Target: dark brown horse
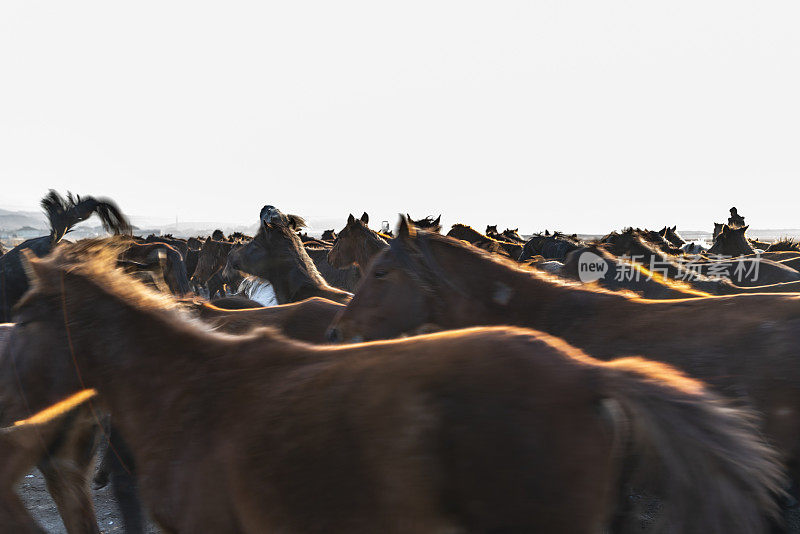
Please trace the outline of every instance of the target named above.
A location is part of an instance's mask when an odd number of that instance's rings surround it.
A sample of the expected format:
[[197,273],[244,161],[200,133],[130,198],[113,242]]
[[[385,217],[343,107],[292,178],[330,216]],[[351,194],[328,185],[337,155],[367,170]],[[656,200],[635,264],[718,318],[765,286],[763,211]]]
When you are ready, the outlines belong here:
[[714,386],[718,391],[751,405],[762,415],[764,432],[779,448],[795,481],[800,478],[800,294],[760,294],[659,301],[632,298],[606,291],[561,283],[539,272],[527,270],[435,234],[418,232],[401,222],[401,232],[388,249],[376,257],[351,303],[337,321],[330,337],[341,340],[367,340],[393,337],[432,324],[448,329],[472,325],[509,324],[531,327],[560,337],[603,360],[622,354],[637,354],[673,365]]
[[315,296],[342,303],[348,302],[352,295],[348,292],[330,286],[318,271],[297,234],[296,230],[305,225],[303,219],[297,216],[284,214],[272,205],[262,207],[260,228],[253,240],[230,255],[228,262],[230,268],[254,275],[269,281],[273,286],[279,304],[297,302]]
[[548,260],[564,261],[567,255],[571,252],[579,248],[584,245],[576,238],[555,231],[553,234],[535,234],[524,244],[521,252],[517,259],[522,262],[539,255]]
[[192,277],[192,282],[200,284],[205,284],[214,273],[224,268],[229,254],[235,243],[227,241],[219,241],[208,238],[202,244],[198,258],[196,267]]
[[768,245],[769,246],[765,249],[767,252],[784,251],[789,251],[800,252],[800,242],[793,238],[783,238]]
[[676,232],[677,226],[670,227],[666,226],[658,233],[672,245],[679,248],[685,245],[686,241]]
[[170,245],[157,241],[148,243],[142,243],[130,242],[128,246],[120,256],[122,260],[135,262],[146,266],[155,265],[160,266],[161,274],[169,289],[174,295],[181,296],[188,294],[191,290],[185,264],[179,252]]
[[144,287],[123,278],[101,260],[75,265],[58,257],[30,263],[34,286],[18,306],[25,325],[11,338],[10,349],[77,366],[88,388],[95,387],[133,450],[144,498],[155,520],[167,532],[261,533],[273,531],[319,533],[495,532],[598,533],[617,520],[630,482],[663,498],[666,532],[760,533],[780,479],[773,452],[761,441],[747,414],[727,406],[704,386],[660,364],[633,357],[602,363],[546,334],[511,328],[472,329],[403,340],[332,348],[296,343],[268,329],[238,337],[212,333],[184,320]]
[[186,258],[189,247],[187,240],[174,237],[172,234],[168,234],[157,236],[153,234],[149,234],[144,240],[145,243],[159,242],[168,244],[179,252],[184,259]]
[[374,255],[388,246],[387,241],[367,226],[368,217],[365,212],[359,220],[350,213],[345,228],[340,231],[332,249],[328,253],[328,261],[335,267],[342,269],[354,265],[358,266],[360,273],[364,271]]
[[523,249],[522,245],[498,240],[481,233],[467,225],[458,223],[453,225],[447,236],[468,242],[477,247],[487,251],[515,259],[519,258]]
[[74,196],[70,193],[64,198],[55,191],[52,190],[40,201],[50,223],[50,234],[25,241],[0,257],[0,323],[11,321],[11,309],[29,286],[20,259],[21,250],[29,250],[39,257],[47,255],[76,224],[89,218],[93,213],[97,214],[106,230],[117,234],[130,232],[130,223],[112,200],[101,198]]
[[418,220],[414,220],[407,214],[408,219],[417,227],[424,229],[428,231],[439,233],[441,230],[441,215],[439,215],[435,218],[432,216],[427,216],[423,218]]
[[730,228],[727,224],[722,226],[720,233],[715,236],[714,243],[712,247],[708,250],[709,254],[719,255],[733,257],[743,255],[755,254],[755,251],[746,238],[745,233],[749,226]]
[[329,285],[342,290],[350,292],[354,291],[360,279],[361,274],[357,266],[348,266],[341,268],[333,265],[329,262],[328,255],[333,245],[322,248],[308,246],[308,242],[303,244],[306,252],[325,281]]

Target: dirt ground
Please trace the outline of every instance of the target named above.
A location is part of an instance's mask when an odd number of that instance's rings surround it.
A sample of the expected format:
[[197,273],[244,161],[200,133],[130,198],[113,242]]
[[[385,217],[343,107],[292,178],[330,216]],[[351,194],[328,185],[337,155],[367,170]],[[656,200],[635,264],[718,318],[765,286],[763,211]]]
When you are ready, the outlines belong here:
[[[51,534],[67,534],[55,505],[46,489],[44,479],[37,469],[30,473],[23,479],[18,488],[18,493],[33,516],[46,531]],[[125,531],[109,484],[104,488],[93,492],[94,502],[99,526],[102,533],[106,534],[111,533],[124,534]],[[161,530],[149,523],[146,534],[160,534]]]
[[[51,534],[67,534],[55,505],[46,489],[44,479],[36,469],[27,475],[18,487],[18,493],[33,516],[46,531]],[[94,502],[99,526],[102,533],[107,534],[111,533],[124,534],[124,528],[109,485],[104,488],[93,492]],[[657,513],[658,505],[654,502],[646,502],[640,509],[640,520],[641,532],[646,533],[649,525]],[[789,530],[790,534],[800,534],[800,507],[796,507],[788,511],[785,517],[790,526]],[[150,522],[146,530],[148,534],[161,534],[160,530]]]

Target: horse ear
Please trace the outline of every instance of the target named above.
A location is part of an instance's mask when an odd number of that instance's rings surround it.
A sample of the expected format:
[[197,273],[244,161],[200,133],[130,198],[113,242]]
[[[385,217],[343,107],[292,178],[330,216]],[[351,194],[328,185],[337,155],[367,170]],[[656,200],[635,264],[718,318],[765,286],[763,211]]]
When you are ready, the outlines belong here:
[[416,235],[416,230],[412,222],[407,218],[400,215],[400,221],[398,231],[398,238],[402,240],[415,237]]
[[406,213],[406,217],[408,222],[412,221],[412,219],[410,215],[411,214]]
[[434,221],[433,220],[434,225],[439,225],[440,223],[441,215],[440,213]]
[[368,224],[369,220],[369,216],[367,212],[363,212],[363,213],[360,219],[364,224]]
[[672,232],[676,232],[677,226],[678,225],[674,225],[672,228]]
[[745,226],[738,229],[743,233],[746,232],[746,231],[749,227],[749,225]]
[[355,219],[352,213],[348,215],[347,224],[349,225],[353,223],[354,223]]

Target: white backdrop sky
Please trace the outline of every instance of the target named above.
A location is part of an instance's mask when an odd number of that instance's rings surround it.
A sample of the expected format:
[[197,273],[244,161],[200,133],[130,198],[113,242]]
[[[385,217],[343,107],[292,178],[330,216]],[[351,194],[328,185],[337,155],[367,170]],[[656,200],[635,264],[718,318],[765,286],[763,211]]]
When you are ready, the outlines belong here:
[[408,211],[415,215],[443,213],[447,222],[520,226],[523,231],[557,227],[567,231],[598,232],[624,225],[708,229],[735,204],[755,228],[800,227],[797,199],[800,192],[800,3],[740,1],[424,1],[137,2],[5,0],[0,9],[0,206],[33,207],[48,188],[113,197],[127,213],[183,220],[253,222],[265,202],[309,217],[338,216],[369,210],[374,221]]

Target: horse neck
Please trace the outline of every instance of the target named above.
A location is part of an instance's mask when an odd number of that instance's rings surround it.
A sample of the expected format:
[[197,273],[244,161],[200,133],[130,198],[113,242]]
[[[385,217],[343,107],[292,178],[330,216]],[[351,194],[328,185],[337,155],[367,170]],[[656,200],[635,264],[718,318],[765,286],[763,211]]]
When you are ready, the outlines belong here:
[[273,285],[279,304],[285,304],[316,295],[326,293],[333,290],[321,275],[303,246],[299,244],[297,248],[298,257],[292,257],[287,261],[283,261],[270,268],[265,278]]
[[356,248],[356,262],[362,275],[363,275],[372,258],[378,253],[388,247],[388,244],[373,231],[365,227],[363,236],[358,238],[361,242],[360,246]]
[[228,254],[229,254],[232,248],[233,244],[223,243],[218,246],[216,254],[214,256],[214,265],[213,270],[215,271],[219,269],[224,268],[227,261]]
[[572,329],[574,325],[590,319],[595,309],[610,303],[623,307],[627,306],[629,300],[622,296],[594,291],[556,282],[533,271],[518,270],[486,257],[463,257],[472,251],[461,250],[458,255],[454,250],[440,254],[443,264],[455,266],[446,270],[454,286],[461,288],[463,295],[454,290],[443,290],[450,297],[445,299],[441,320],[446,327],[469,326],[480,324],[508,324],[532,327],[556,335]]

